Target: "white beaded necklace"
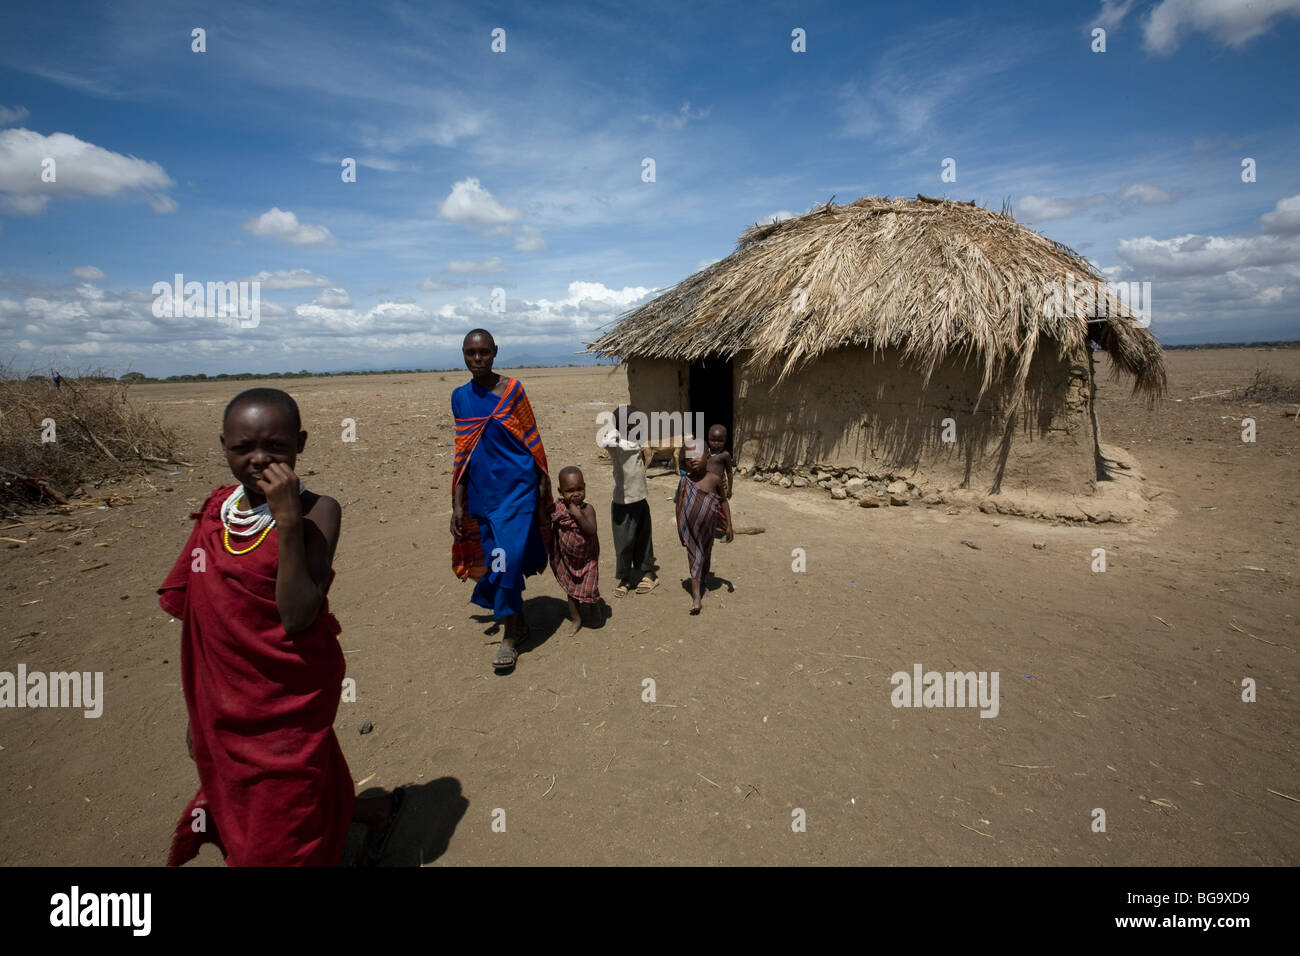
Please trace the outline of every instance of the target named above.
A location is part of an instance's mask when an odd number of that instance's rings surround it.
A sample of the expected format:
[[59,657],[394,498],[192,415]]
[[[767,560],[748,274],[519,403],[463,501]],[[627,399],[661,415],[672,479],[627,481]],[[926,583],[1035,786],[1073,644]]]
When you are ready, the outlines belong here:
[[[269,504],[265,502],[253,509],[240,509],[236,503],[245,495],[245,488],[241,485],[236,487],[221,507],[220,517],[225,528],[231,535],[243,537],[252,537],[275,525],[275,520],[271,513]],[[300,480],[299,487],[300,495],[305,489],[305,483]]]

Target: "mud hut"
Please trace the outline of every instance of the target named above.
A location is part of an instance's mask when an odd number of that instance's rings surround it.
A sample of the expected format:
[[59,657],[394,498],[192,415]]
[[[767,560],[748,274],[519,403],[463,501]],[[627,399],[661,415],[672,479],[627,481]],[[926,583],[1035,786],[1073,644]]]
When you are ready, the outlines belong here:
[[642,410],[704,412],[707,423],[728,425],[737,464],[749,472],[910,480],[916,487],[978,489],[981,494],[1028,488],[1079,496],[1093,491],[1102,463],[1094,404],[1094,350],[1106,351],[1113,374],[1131,377],[1135,391],[1156,397],[1166,386],[1161,350],[1138,313],[1080,255],[1016,222],[1010,212],[919,196],[915,200],[866,197],[846,205],[827,203],[800,217],[747,229],[733,253],[623,316],[588,351],[620,358],[627,366],[631,402]]

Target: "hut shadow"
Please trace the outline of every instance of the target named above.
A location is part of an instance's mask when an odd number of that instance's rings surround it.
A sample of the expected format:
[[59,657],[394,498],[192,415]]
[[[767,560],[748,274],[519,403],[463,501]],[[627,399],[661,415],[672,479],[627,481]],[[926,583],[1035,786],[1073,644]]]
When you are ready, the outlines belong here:
[[[460,781],[453,777],[442,777],[429,782],[405,786],[403,804],[377,865],[385,867],[415,867],[433,862],[446,852],[455,830],[468,808],[470,802],[463,796]],[[354,863],[359,859],[365,827],[355,823],[349,834],[349,852],[345,859]],[[386,792],[380,788],[370,788],[358,796],[362,798],[378,796]]]

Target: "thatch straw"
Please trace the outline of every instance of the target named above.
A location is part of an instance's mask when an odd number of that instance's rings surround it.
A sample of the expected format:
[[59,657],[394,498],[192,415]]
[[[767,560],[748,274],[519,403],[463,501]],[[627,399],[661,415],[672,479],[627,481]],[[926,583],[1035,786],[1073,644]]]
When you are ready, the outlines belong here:
[[1078,253],[1015,222],[1012,216],[964,203],[919,196],[916,200],[865,197],[847,205],[826,204],[800,217],[750,228],[739,237],[737,251],[627,314],[588,349],[599,354],[694,361],[709,355],[730,358],[749,349],[760,373],[778,372],[778,381],[830,350],[851,345],[879,350],[897,346],[928,375],[950,354],[978,361],[982,372],[981,395],[996,378],[1023,379],[1041,339],[1055,340],[1062,349],[1079,350],[1091,339],[1109,354],[1116,371],[1134,376],[1134,392],[1163,393],[1165,378],[1161,349],[1152,334],[1134,322],[1135,313],[1112,295],[1104,294],[1104,317],[1091,319],[1066,298],[1064,310],[1047,309],[1048,291],[1054,283],[1106,283]]

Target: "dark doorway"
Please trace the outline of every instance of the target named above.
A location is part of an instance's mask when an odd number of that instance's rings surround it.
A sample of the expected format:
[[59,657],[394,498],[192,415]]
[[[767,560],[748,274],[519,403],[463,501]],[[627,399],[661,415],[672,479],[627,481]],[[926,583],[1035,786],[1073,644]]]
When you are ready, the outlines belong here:
[[707,438],[707,430],[714,425],[724,425],[727,430],[727,450],[732,451],[733,434],[733,360],[717,358],[707,358],[691,364],[689,378],[689,397],[691,414],[703,413],[705,434],[696,437]]

